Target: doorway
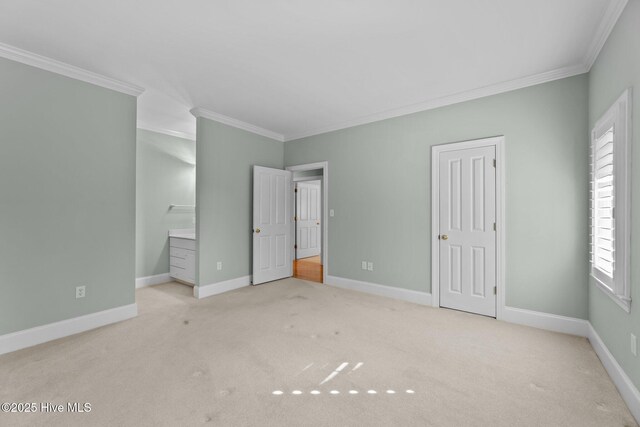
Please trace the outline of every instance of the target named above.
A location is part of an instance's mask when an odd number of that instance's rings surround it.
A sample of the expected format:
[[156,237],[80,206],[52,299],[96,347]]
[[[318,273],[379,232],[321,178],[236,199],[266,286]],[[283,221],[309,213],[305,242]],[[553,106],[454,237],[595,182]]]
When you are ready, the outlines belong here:
[[302,182],[294,182],[295,188],[295,208],[296,235],[295,258],[299,260],[307,258],[320,258],[321,252],[321,180],[313,180]]
[[432,150],[432,296],[434,305],[498,318],[504,305],[502,243],[504,238],[503,193],[503,136],[435,146]]
[[322,283],[321,235],[321,209],[322,205],[321,190],[321,184],[322,170],[305,173],[301,172],[293,174],[294,184],[295,212],[294,220],[295,224],[295,258],[293,264],[293,277]]
[[326,162],[288,167],[292,174],[293,185],[292,189],[294,209],[294,253],[292,259],[293,269],[293,277],[319,283],[324,283],[326,275],[327,253],[327,209],[325,201],[327,200],[327,166]]

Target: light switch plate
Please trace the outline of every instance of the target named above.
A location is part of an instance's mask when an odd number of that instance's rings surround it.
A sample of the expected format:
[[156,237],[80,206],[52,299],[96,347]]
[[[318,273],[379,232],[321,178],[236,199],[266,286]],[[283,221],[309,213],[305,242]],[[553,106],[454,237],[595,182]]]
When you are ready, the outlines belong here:
[[632,334],[629,336],[631,337],[630,341],[631,347],[631,353],[635,356],[637,356],[637,342],[636,335]]
[[329,212],[330,217],[334,217],[335,214],[334,209],[330,209],[330,214]]
[[222,270],[223,266],[222,268],[222,263],[223,262],[219,261],[217,263],[217,269],[218,271]]
[[367,263],[366,261],[362,261],[362,266],[361,264],[362,270],[367,270]]
[[373,264],[372,262],[368,262],[367,265],[367,270],[369,271],[373,271]]

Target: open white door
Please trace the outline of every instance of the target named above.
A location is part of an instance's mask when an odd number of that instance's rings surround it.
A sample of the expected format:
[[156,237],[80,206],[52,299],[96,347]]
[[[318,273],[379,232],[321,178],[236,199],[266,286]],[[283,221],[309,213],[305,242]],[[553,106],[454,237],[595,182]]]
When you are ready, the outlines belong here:
[[292,276],[292,225],[293,215],[291,211],[291,192],[292,172],[258,166],[254,166],[253,175],[253,285]]
[[312,181],[308,182],[301,182],[296,184],[296,257],[297,259],[310,257],[320,255],[321,251],[321,190],[320,181]]
[[494,146],[442,152],[439,156],[439,212],[440,306],[496,317],[496,233],[495,229],[496,213],[496,171],[494,164],[496,150]]

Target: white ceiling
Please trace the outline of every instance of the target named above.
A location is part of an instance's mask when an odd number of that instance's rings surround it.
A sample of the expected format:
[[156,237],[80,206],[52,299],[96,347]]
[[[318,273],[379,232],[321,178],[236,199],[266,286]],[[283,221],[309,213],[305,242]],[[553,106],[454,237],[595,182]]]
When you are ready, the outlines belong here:
[[188,111],[195,106],[281,134],[287,139],[428,107],[449,96],[551,71],[550,77],[586,72],[627,0],[503,0],[481,1],[459,0],[261,0],[106,0],[1,0],[0,5],[0,42],[146,88],[139,100],[138,120],[145,126],[195,134],[195,119]]

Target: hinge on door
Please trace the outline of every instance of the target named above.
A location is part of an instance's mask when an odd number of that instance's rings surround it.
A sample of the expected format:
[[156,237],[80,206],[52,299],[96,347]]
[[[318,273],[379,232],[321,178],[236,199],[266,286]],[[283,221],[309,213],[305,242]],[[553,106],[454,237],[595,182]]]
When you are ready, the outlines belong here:
[[496,159],[493,159],[493,167],[496,168]]
[[497,295],[497,288],[498,287],[494,286],[494,295]]
[[494,221],[493,226],[493,230],[496,231],[497,229],[496,223]]

